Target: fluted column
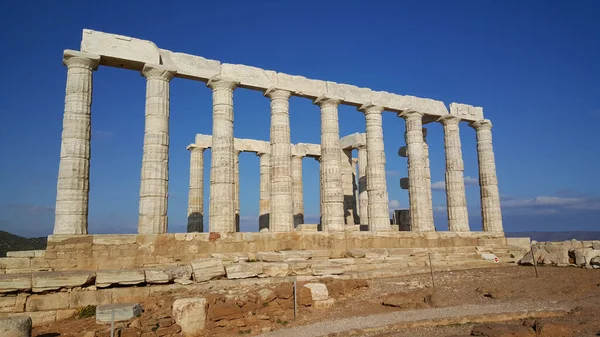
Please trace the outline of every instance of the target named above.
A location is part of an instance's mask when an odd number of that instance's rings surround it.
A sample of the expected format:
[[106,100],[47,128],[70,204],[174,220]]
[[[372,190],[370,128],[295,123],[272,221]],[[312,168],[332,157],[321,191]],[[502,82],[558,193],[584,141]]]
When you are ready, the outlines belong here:
[[469,225],[464,178],[464,165],[462,157],[461,143],[459,129],[460,118],[452,115],[447,115],[439,119],[443,126],[444,133],[445,157],[446,167],[445,178],[448,224],[449,231],[469,231]]
[[344,212],[344,196],[342,187],[341,168],[341,154],[338,119],[338,106],[341,100],[325,97],[319,97],[315,102],[321,108],[321,179],[322,187],[322,227],[323,231],[342,231],[345,229]]
[[167,232],[168,222],[167,214],[168,204],[169,148],[169,118],[170,110],[169,83],[176,71],[165,66],[145,64],[141,74],[147,79],[146,88],[146,96],[145,129],[143,151],[139,208],[138,233],[145,234],[159,234]]
[[423,152],[425,168],[425,178],[427,197],[427,203],[429,210],[426,214],[428,218],[427,219],[427,223],[434,224],[433,211],[432,200],[431,179],[430,166],[429,153],[429,149],[426,137],[427,137],[427,129],[422,127],[423,139]]
[[426,160],[424,150],[422,123],[423,114],[415,111],[407,111],[399,115],[406,120],[406,137],[408,156],[409,182],[409,197],[410,209],[411,227],[412,231],[422,232],[427,231],[434,231],[435,229],[431,221],[432,217],[428,213],[432,212],[429,203],[427,179]]
[[294,227],[304,223],[304,215],[303,192],[302,169],[302,156],[294,155],[293,154],[291,163],[292,167],[292,179],[293,203]]
[[358,173],[359,213],[360,224],[364,225],[368,224],[368,203],[367,176],[367,152],[366,145],[362,146],[362,145],[358,147]]
[[271,168],[270,165],[270,153],[258,153],[260,164],[260,179],[259,212],[259,231],[269,231],[269,223],[270,201],[270,188],[271,184],[270,173]]
[[64,50],[63,65],[68,66],[67,75],[59,170],[58,174],[54,229],[52,234],[87,234],[88,230],[89,171],[90,167],[91,110],[93,77],[92,73],[97,69],[101,56],[69,50]]
[[217,77],[211,79],[207,84],[213,91],[213,122],[212,139],[210,185],[209,216],[209,232],[236,232],[235,217],[235,175],[233,122],[234,118],[233,105],[233,92],[237,85],[236,82]]
[[240,151],[236,150],[234,158],[234,173],[235,177],[234,181],[235,191],[235,216],[234,220],[235,222],[236,232],[240,232],[240,178],[239,163],[239,159]]
[[479,171],[480,194],[481,200],[481,211],[483,223],[483,231],[494,232],[503,232],[502,218],[500,205],[500,201],[494,154],[493,150],[491,129],[492,125],[491,121],[486,119],[469,124],[476,130]]
[[344,216],[346,225],[354,225],[355,209],[356,206],[354,196],[354,184],[353,180],[355,176],[353,170],[354,167],[352,161],[352,150],[342,150],[341,155],[341,170],[344,207]]
[[270,143],[271,151],[271,180],[270,201],[271,205],[270,214],[270,230],[276,232],[286,232],[293,231],[294,226],[293,213],[292,184],[291,171],[291,144],[289,110],[289,98],[291,94],[289,91],[277,89],[270,89],[264,94],[271,99],[270,105],[271,109]]
[[204,159],[204,153],[205,149],[192,144],[187,148],[190,152],[190,173],[189,184],[188,207],[187,216],[188,214],[187,232],[203,232],[204,208],[204,181],[203,177]]
[[360,224],[359,212],[358,207],[359,207],[358,202],[358,187],[357,172],[358,158],[352,158],[352,199],[354,214],[354,224]]
[[365,113],[366,121],[367,170],[368,211],[369,227],[369,231],[390,231],[391,227],[389,213],[388,197],[386,181],[385,168],[386,159],[385,158],[382,122],[382,118],[383,106],[366,105],[359,108]]

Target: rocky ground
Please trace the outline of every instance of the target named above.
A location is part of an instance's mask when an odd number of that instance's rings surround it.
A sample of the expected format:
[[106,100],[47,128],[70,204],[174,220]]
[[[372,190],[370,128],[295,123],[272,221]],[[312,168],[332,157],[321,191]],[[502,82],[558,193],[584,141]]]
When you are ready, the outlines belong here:
[[[374,319],[379,314],[419,308],[456,308],[466,305],[486,306],[492,304],[508,309],[515,308],[538,301],[549,303],[548,308],[570,308],[569,312],[559,317],[528,320],[524,323],[540,330],[543,324],[560,323],[573,331],[573,336],[600,336],[600,271],[573,267],[539,267],[540,278],[536,278],[533,267],[513,266],[504,267],[435,273],[435,288],[432,287],[431,276],[426,274],[367,281],[368,286],[361,282],[342,282],[326,281],[330,295],[336,299],[333,307],[326,309],[317,309],[300,304],[299,317],[294,321],[292,305],[288,298],[291,287],[284,287],[274,292],[276,296],[266,305],[264,300],[251,300],[256,296],[260,297],[258,288],[240,289],[211,297],[216,307],[223,311],[208,318],[227,315],[230,319],[216,319],[209,322],[210,331],[206,336],[257,335],[271,331],[302,326],[307,329],[321,322],[329,322],[333,325],[345,318],[372,315]],[[119,325],[121,337],[134,336],[179,336],[179,328],[170,317],[173,298],[168,297],[154,298],[142,303],[145,310],[141,317],[129,323]],[[374,331],[368,329],[342,333],[336,336],[356,335],[378,337],[389,336],[414,337],[470,335],[474,324],[453,324],[444,326],[398,327],[391,326]],[[73,318],[34,329],[33,336],[109,336],[107,326],[96,324],[93,318]],[[227,300],[245,293],[247,299],[235,302],[241,308],[252,307],[252,314],[241,315]],[[509,321],[515,328],[523,326],[523,320]],[[381,305],[384,301],[389,304],[398,306]]]

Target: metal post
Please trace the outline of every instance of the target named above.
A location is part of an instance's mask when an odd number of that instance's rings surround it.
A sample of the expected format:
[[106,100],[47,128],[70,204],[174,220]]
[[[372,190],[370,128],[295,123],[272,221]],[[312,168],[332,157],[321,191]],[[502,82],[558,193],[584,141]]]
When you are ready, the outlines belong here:
[[111,310],[111,331],[110,336],[113,337],[114,337],[114,310],[115,309]]
[[293,287],[293,291],[294,309],[294,320],[298,319],[297,318],[297,279],[298,278],[294,277]]
[[536,275],[536,278],[539,278],[538,270],[537,269],[537,264],[533,250],[533,247],[531,243],[530,244],[530,251],[534,267]]
[[430,268],[432,284],[434,289],[435,289],[434,275],[433,270],[432,262],[431,258],[431,254],[432,253],[428,252]]

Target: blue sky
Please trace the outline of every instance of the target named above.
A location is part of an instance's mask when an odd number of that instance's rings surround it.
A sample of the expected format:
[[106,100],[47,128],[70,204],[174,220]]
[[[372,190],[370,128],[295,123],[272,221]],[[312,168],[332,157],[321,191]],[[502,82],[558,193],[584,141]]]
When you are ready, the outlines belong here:
[[[48,235],[52,230],[66,74],[61,62],[63,49],[78,49],[83,28],[148,39],[163,48],[209,58],[397,93],[483,106],[485,116],[491,120],[506,230],[591,230],[600,228],[600,192],[597,171],[600,164],[598,130],[600,126],[600,2],[594,1],[306,1],[200,1],[183,3],[107,1],[100,3],[75,1],[53,2],[38,1],[4,2],[0,5],[0,61],[3,66],[0,107],[0,229],[25,236]],[[137,72],[101,67],[94,75],[92,158],[89,227],[91,233],[132,233],[136,232],[144,120],[145,79]],[[171,118],[169,232],[185,232],[190,154],[185,149],[196,133],[211,134],[211,91],[203,83],[175,78],[171,85]],[[239,89],[235,91],[235,137],[269,140],[269,100],[257,91]],[[408,208],[408,193],[399,188],[399,178],[407,176],[406,159],[398,157],[397,148],[403,145],[404,121],[391,112],[383,113],[390,204],[395,208]],[[248,152],[240,156],[242,230],[257,229],[259,185],[259,159]],[[320,143],[319,109],[307,99],[292,98],[290,104],[292,142]],[[463,124],[461,130],[471,228],[480,231],[475,131]],[[318,163],[310,158],[303,161],[306,222],[315,221],[319,210]],[[443,185],[444,171],[443,131],[440,124],[430,124],[428,137],[433,187]],[[364,116],[351,107],[341,107],[339,113],[341,135],[365,131]],[[436,228],[446,230],[444,190],[433,189]],[[206,152],[206,182],[211,152]]]

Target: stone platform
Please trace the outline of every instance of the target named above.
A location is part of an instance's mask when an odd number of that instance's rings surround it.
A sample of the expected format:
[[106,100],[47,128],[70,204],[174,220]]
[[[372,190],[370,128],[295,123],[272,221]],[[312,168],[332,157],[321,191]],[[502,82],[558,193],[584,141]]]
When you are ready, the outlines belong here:
[[271,232],[240,232],[236,233],[191,233],[151,235],[145,234],[107,235],[50,235],[45,253],[38,252],[31,257],[14,257],[0,258],[0,273],[18,273],[38,271],[95,270],[135,268],[183,264],[199,258],[209,257],[213,254],[236,253],[246,254],[250,260],[256,260],[255,253],[292,250],[312,250],[327,251],[329,258],[343,257],[349,249],[358,248],[433,248],[477,246],[507,246],[506,239],[503,233],[482,232],[299,232],[275,233]]

